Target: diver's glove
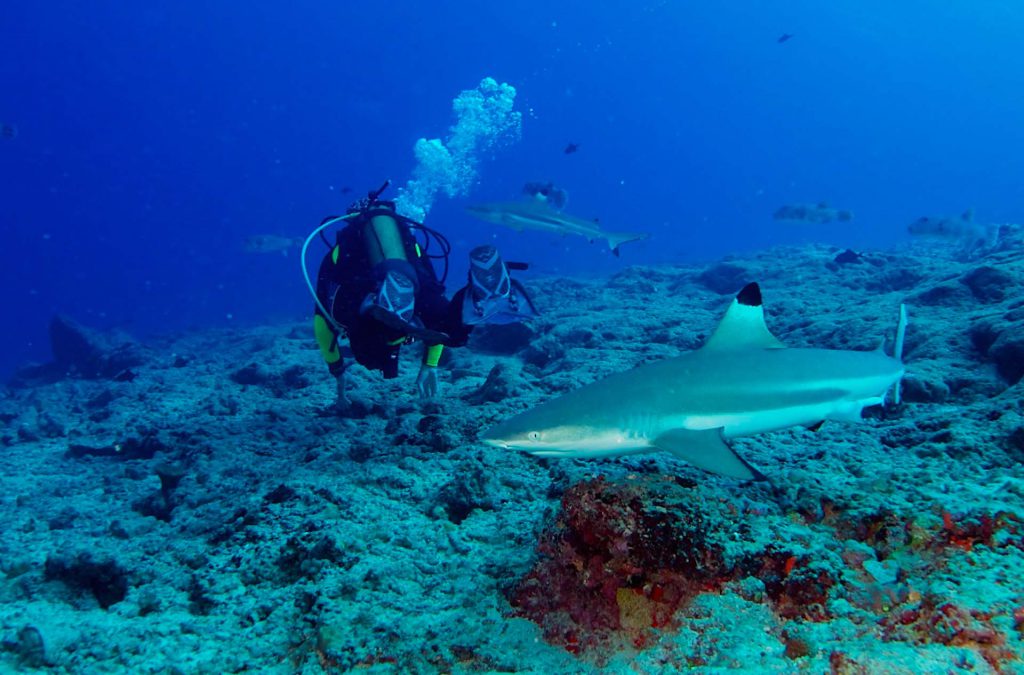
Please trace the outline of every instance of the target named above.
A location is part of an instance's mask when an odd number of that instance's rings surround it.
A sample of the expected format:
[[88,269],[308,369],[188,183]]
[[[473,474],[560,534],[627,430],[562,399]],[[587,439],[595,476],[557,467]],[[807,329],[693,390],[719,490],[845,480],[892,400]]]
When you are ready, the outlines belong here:
[[416,382],[417,388],[420,394],[421,398],[428,399],[435,397],[438,391],[438,380],[437,367],[424,363],[421,366]]

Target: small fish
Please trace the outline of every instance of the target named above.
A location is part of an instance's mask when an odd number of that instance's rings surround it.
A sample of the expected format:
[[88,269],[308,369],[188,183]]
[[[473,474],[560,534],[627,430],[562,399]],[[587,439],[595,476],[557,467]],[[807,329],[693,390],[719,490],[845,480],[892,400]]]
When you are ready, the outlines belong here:
[[850,249],[847,249],[835,256],[833,260],[835,264],[853,264],[860,263],[864,257],[863,255]]
[[817,204],[797,204],[785,205],[777,209],[773,215],[774,220],[780,220],[820,224],[824,224],[836,221],[845,222],[853,220],[853,212],[849,210],[831,208],[826,201]]
[[344,186],[340,188],[340,193],[343,194],[349,194],[352,192],[352,188],[348,186]]
[[580,146],[579,144],[573,142],[569,142],[564,149],[564,154],[573,154],[577,152]]
[[784,33],[777,39],[777,43],[780,44],[784,43],[788,41],[794,37],[792,34]]
[[132,381],[136,379],[137,375],[133,370],[129,369],[124,369],[114,375],[112,379],[119,382],[128,382]]
[[5,123],[0,123],[0,137],[7,139],[12,139],[16,137],[18,132],[17,127],[13,125]]
[[285,256],[290,249],[300,247],[304,241],[299,238],[289,238],[276,235],[261,234],[259,235],[253,235],[247,238],[244,245],[244,250],[248,253],[260,254],[269,253],[280,253]]

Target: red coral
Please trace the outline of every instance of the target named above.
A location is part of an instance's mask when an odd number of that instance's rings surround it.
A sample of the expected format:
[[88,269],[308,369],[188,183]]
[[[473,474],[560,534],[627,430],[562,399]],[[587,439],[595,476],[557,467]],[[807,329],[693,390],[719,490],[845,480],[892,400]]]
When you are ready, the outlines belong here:
[[777,614],[784,619],[800,619],[814,621],[825,621],[831,618],[826,608],[829,591],[837,581],[832,574],[809,559],[792,555],[789,551],[771,549],[762,555],[759,568],[752,567],[748,564],[739,568],[741,573],[751,574],[761,580]]
[[1014,654],[1005,647],[1006,637],[994,628],[991,622],[991,614],[974,610],[969,611],[950,602],[941,602],[933,596],[925,596],[917,604],[892,613],[880,621],[883,631],[883,638],[888,641],[903,641],[918,644],[939,644],[972,648],[978,651],[993,668],[1000,671],[1005,661],[1017,658]]
[[993,546],[995,532],[1006,524],[1004,514],[999,513],[994,516],[983,514],[976,516],[970,516],[956,517],[948,511],[943,511],[942,515],[943,525],[934,542],[936,547],[951,546],[970,552],[974,546],[979,544],[987,546]]
[[538,547],[539,559],[522,581],[511,590],[510,601],[517,615],[531,619],[542,626],[546,639],[576,654],[597,647],[597,654],[630,645],[640,649],[650,645],[657,629],[673,626],[675,612],[699,593],[718,591],[724,582],[751,575],[762,580],[775,609],[782,618],[821,621],[829,618],[826,608],[829,592],[836,582],[835,576],[814,561],[777,547],[726,565],[721,548],[710,541],[701,502],[692,490],[671,481],[653,478],[616,484],[599,478],[573,486],[563,495],[561,511],[553,526],[543,534]]
[[[533,568],[509,593],[515,613],[541,625],[546,639],[574,654],[590,653],[598,659],[621,648],[643,649],[653,643],[659,629],[673,626],[675,613],[699,593],[719,590],[724,582],[749,576],[760,579],[776,613],[784,620],[829,621],[828,599],[839,577],[825,563],[777,545],[726,564],[721,547],[712,543],[701,500],[691,485],[653,477],[623,483],[598,479],[575,485],[565,492],[557,520],[542,536],[538,546],[539,557]],[[878,560],[907,549],[934,554],[953,548],[970,550],[976,545],[996,546],[996,532],[1003,530],[1018,536],[1020,520],[1004,513],[958,518],[946,513],[938,532],[885,509],[859,519],[824,499],[814,518],[835,528],[841,539],[854,539],[869,544]],[[975,648],[996,669],[1014,656],[1005,646],[1005,637],[993,627],[989,615],[965,610],[902,588],[870,587],[862,602],[880,612],[895,604],[900,608],[881,621],[885,639]],[[829,656],[832,673],[862,672],[861,666],[839,651]],[[863,563],[872,556],[849,550],[843,552],[846,563],[864,573]],[[803,656],[806,644],[790,639],[786,651],[793,659]],[[1024,610],[1014,614],[1016,629],[1024,632]],[[1016,538],[1006,544],[1024,547]]]
[[829,656],[830,675],[864,675],[868,672],[866,668],[855,661],[843,652],[833,651]]
[[842,540],[852,539],[866,544],[874,549],[879,560],[887,558],[896,550],[904,548],[912,544],[912,531],[908,529],[908,520],[888,509],[882,509],[866,515],[842,511],[833,506],[831,518],[825,522],[836,530],[838,538]]
[[717,587],[724,579],[722,552],[706,542],[704,520],[690,491],[667,481],[612,483],[599,479],[572,486],[563,496],[561,512],[554,526],[544,534],[538,547],[540,558],[534,567],[512,591],[511,602],[517,613],[541,624],[547,639],[574,653],[596,646],[617,647],[627,643],[641,649],[651,643],[651,631],[669,625],[676,610],[704,588]]
[[769,596],[774,602],[776,612],[784,619],[800,619],[819,622],[826,621],[831,618],[826,606],[829,591],[836,583],[835,577],[823,569],[786,578],[776,589],[768,587]]
[[787,658],[794,660],[809,656],[812,650],[810,645],[806,639],[783,632],[781,637],[784,647],[784,653]]

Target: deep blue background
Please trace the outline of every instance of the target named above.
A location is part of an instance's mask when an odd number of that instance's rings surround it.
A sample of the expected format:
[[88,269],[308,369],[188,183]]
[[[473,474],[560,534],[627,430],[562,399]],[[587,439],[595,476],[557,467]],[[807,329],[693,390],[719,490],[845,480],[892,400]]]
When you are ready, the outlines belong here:
[[[245,237],[256,232],[302,237],[326,214],[344,209],[341,185],[362,191],[389,176],[403,183],[413,167],[412,145],[419,136],[443,137],[452,121],[451,98],[488,76],[516,85],[524,118],[522,141],[483,163],[480,184],[466,200],[438,202],[427,223],[450,234],[459,263],[472,243],[495,237],[508,258],[529,259],[539,270],[602,274],[630,263],[706,259],[776,243],[815,240],[846,246],[888,246],[904,241],[905,224],[921,214],[956,212],[973,205],[981,221],[1024,221],[1024,9],[1019,2],[849,0],[727,3],[584,1],[485,3],[477,0],[362,2],[10,2],[0,29],[0,121],[18,126],[18,137],[0,141],[0,274],[4,328],[0,341],[0,375],[29,359],[47,358],[46,323],[57,310],[96,327],[119,326],[138,334],[303,317],[309,308],[295,256],[244,254]],[[612,258],[602,244],[506,231],[470,219],[461,208],[474,200],[514,198],[528,179],[553,179],[571,191],[570,211],[614,229],[650,231],[651,241],[624,247],[622,261]],[[854,223],[804,228],[773,223],[771,213],[784,202],[822,200],[856,211]],[[570,139],[582,145],[574,156],[561,151]],[[796,36],[784,45],[775,41],[784,31]]]

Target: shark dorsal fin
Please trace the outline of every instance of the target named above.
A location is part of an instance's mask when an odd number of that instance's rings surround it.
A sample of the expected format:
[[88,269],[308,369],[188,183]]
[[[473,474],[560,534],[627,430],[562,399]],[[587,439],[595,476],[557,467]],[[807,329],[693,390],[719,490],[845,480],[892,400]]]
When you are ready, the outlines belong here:
[[747,348],[752,349],[785,348],[784,344],[771,334],[765,323],[760,287],[754,282],[747,285],[738,293],[714,332],[703,345],[702,349],[730,349]]

